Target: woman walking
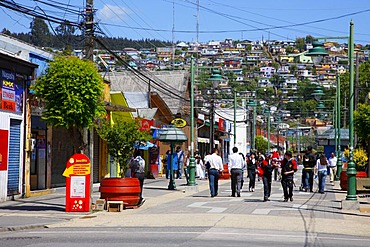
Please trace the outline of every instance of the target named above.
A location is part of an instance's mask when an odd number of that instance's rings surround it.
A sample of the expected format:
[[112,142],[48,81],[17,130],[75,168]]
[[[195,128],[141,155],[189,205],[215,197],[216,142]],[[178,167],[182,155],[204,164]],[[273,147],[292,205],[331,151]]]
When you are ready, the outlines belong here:
[[325,182],[327,174],[327,169],[328,161],[325,155],[326,154],[321,154],[319,159],[317,160],[315,168],[316,173],[318,176],[318,180],[319,193],[324,194]]

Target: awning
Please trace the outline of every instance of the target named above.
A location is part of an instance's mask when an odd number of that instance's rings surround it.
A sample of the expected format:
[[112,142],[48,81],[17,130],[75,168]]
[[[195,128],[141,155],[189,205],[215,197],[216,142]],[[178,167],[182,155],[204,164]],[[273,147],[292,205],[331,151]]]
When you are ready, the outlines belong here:
[[150,148],[156,147],[156,145],[148,141],[146,142],[142,142],[138,143],[140,142],[135,143],[134,147],[137,149],[144,150],[148,150]]

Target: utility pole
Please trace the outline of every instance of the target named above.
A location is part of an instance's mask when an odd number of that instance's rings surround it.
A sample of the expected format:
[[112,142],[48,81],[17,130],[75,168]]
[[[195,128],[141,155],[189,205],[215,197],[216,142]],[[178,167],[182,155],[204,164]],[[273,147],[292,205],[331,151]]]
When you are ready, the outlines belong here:
[[[94,38],[94,19],[93,17],[94,13],[93,4],[93,0],[86,0],[85,26],[85,59],[93,61]],[[93,190],[93,171],[94,163],[93,165],[94,153],[93,154],[94,146],[94,129],[93,127],[90,129],[84,129],[84,143],[87,143],[88,156],[90,160],[90,203],[89,208],[91,212],[92,201],[94,199],[92,198]]]

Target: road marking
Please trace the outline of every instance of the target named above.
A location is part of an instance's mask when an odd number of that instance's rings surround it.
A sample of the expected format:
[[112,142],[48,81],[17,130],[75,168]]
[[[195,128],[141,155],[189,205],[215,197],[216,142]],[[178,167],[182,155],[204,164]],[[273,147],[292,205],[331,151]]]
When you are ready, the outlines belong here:
[[[188,207],[196,208],[200,208],[211,209],[206,213],[220,213],[224,212],[227,208],[219,207],[203,206],[208,203],[210,202],[196,202],[194,203],[193,203],[187,206]],[[218,202],[226,202],[224,201],[214,201],[211,203]]]
[[256,209],[251,213],[253,214],[262,215],[266,215],[270,213],[272,211],[296,211],[300,209],[307,209],[307,205],[297,204],[293,204],[291,208],[268,208]]

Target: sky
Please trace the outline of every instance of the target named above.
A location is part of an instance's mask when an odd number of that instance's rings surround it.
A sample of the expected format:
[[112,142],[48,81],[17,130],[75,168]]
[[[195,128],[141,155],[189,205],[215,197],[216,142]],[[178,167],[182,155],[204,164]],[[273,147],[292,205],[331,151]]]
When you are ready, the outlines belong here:
[[[200,42],[219,41],[229,38],[236,40],[294,40],[299,37],[313,36],[343,43],[348,43],[346,38],[349,34],[349,24],[353,19],[355,43],[370,44],[370,0],[364,0],[312,0],[308,1],[302,0],[199,0],[199,12],[197,6],[197,0],[93,0],[96,11],[95,19],[98,23],[98,32],[109,37],[119,37],[137,40],[144,39],[155,39],[173,42],[183,41],[188,42]],[[5,0],[35,9],[35,11],[75,22],[82,22],[82,17],[71,11],[84,9],[86,0]],[[32,17],[8,9],[0,6],[1,29],[6,28],[12,32],[30,32],[29,28]],[[58,5],[57,9],[49,5]]]

